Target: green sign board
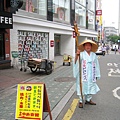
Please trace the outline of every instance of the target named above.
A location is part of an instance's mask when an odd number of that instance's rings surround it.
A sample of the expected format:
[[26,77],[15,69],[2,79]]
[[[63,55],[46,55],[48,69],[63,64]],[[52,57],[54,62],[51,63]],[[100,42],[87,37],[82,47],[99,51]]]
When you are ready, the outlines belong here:
[[13,58],[17,58],[18,56],[18,51],[12,51],[11,54],[12,52],[12,56]]

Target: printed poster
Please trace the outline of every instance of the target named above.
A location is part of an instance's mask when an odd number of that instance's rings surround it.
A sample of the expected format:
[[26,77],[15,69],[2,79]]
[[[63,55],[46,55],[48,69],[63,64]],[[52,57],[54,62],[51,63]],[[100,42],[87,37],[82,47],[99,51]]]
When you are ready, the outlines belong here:
[[16,112],[15,119],[21,120],[25,119],[24,120],[32,119],[30,120],[43,120],[43,98],[44,88],[44,84],[18,84],[17,92],[16,107]]

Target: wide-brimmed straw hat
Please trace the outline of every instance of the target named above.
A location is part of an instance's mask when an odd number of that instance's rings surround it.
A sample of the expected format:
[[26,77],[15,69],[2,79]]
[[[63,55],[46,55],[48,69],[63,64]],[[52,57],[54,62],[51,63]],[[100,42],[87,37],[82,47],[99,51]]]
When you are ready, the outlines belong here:
[[78,50],[79,48],[81,52],[85,50],[84,48],[84,44],[87,43],[91,43],[92,45],[92,49],[91,50],[92,52],[96,52],[98,48],[98,46],[94,41],[90,40],[84,40],[80,45],[79,43]]

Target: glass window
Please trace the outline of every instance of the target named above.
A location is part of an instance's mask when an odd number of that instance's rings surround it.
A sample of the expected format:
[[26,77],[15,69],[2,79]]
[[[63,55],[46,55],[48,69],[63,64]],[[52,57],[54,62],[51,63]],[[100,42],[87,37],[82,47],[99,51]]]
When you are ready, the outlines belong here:
[[86,8],[77,3],[75,3],[75,19],[78,25],[83,26],[85,27],[86,25]]
[[88,9],[92,11],[95,11],[95,0],[88,0]]
[[24,59],[27,60],[29,59],[27,58],[37,58],[39,59],[44,58],[48,59],[48,55],[49,41],[49,35],[48,33],[44,33],[31,31],[18,31],[18,45],[19,59],[20,61],[20,58],[23,54]]
[[5,49],[3,36],[5,34],[0,34],[0,60],[4,60],[5,58],[4,54],[5,56]]
[[38,12],[37,9],[38,11],[37,6],[37,1],[35,0],[23,0],[23,6],[20,8],[23,10],[27,10],[25,11],[37,13]]
[[74,0],[84,6],[86,6],[86,0]]
[[58,18],[60,20],[68,21],[69,23],[70,19],[70,0],[53,0],[53,8],[54,18]]
[[38,4],[38,11],[40,12],[38,12],[40,15],[47,16],[47,0],[37,0],[39,1]]
[[4,0],[1,0],[0,3],[0,11],[3,11],[4,9]]
[[47,2],[46,0],[23,0],[23,7],[22,5],[21,9],[26,11],[29,12],[38,13],[38,14],[46,16],[46,15],[47,11],[46,13],[47,9],[47,4],[46,6]]
[[88,28],[91,29],[95,29],[95,13],[90,11],[88,11]]

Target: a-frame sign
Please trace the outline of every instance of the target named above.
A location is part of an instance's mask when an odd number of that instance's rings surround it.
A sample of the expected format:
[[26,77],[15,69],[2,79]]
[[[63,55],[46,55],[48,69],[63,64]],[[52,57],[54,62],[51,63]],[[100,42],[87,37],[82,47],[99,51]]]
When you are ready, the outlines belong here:
[[30,120],[43,120],[43,112],[48,112],[50,117],[50,120],[52,120],[52,116],[51,114],[50,107],[48,99],[46,87],[44,83],[21,83],[23,84],[18,84],[17,92],[16,107],[16,111],[15,120],[21,120],[19,119]]

